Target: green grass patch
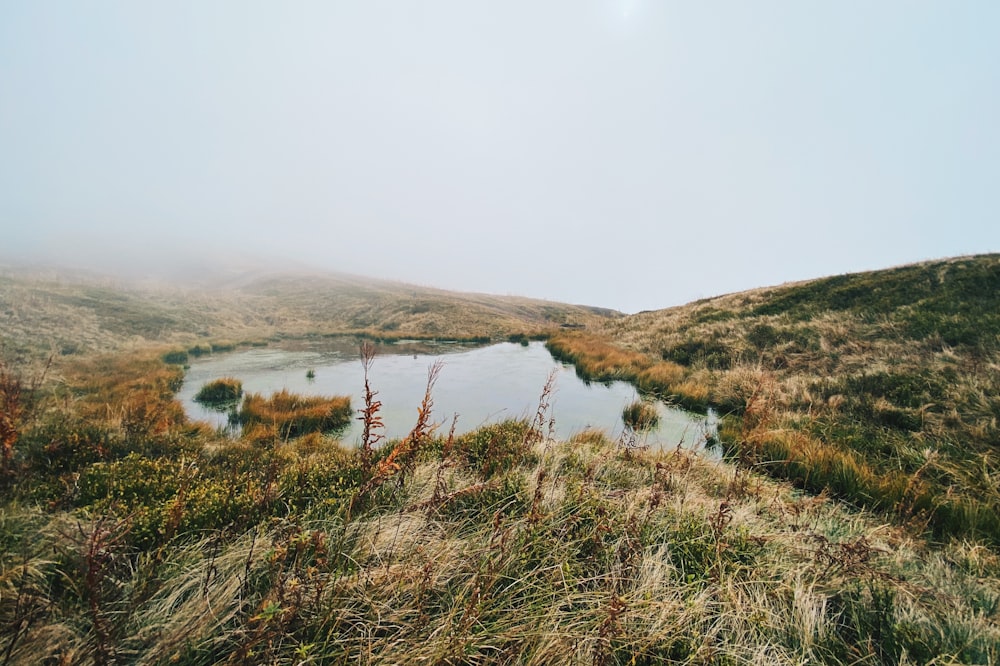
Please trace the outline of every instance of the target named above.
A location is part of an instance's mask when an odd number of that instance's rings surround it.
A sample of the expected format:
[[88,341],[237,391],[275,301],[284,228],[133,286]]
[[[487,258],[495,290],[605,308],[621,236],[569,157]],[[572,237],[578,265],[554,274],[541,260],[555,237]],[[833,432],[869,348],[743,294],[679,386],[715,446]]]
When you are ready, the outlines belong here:
[[163,354],[161,358],[166,364],[183,365],[188,363],[189,357],[188,351],[184,350],[172,350]]
[[242,396],[243,392],[242,383],[237,379],[230,377],[225,377],[205,383],[195,396],[195,400],[202,403],[215,406],[231,404],[236,402]]

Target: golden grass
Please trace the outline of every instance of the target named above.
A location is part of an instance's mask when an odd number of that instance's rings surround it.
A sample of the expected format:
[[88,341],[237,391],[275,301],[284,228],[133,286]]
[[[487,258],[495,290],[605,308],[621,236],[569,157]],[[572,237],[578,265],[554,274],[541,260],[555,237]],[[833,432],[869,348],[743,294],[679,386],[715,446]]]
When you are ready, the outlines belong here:
[[[955,542],[942,551],[929,549],[880,517],[793,491],[791,485],[682,450],[655,453],[620,449],[604,435],[590,430],[564,443],[533,437],[526,423],[499,424],[442,444],[431,432],[433,374],[412,436],[373,451],[371,463],[314,432],[279,446],[256,446],[251,438],[279,439],[274,422],[249,425],[241,442],[220,441],[178,454],[112,452],[113,459],[78,463],[57,502],[0,503],[0,541],[20,546],[0,553],[0,598],[20,601],[0,604],[0,632],[15,664],[58,659],[144,663],[604,663],[856,663],[997,662],[1000,632],[989,610],[1000,600],[1000,564],[994,552],[970,542]],[[731,418],[724,422],[727,433],[751,440],[764,456],[795,464],[798,456],[825,457],[829,475],[887,484],[850,454],[841,455],[801,432],[775,429],[767,402],[750,396],[749,405],[759,416],[753,429]],[[118,373],[147,366],[154,385],[163,362],[128,364],[106,374],[141,386],[141,378]],[[917,496],[921,488],[907,483],[893,492],[902,498]],[[287,394],[274,401],[276,410],[302,406]],[[80,580],[79,571],[90,572],[72,592],[52,581]],[[192,433],[193,443],[209,444],[204,433]],[[185,437],[183,424],[171,426],[172,436]]]
[[[45,603],[54,589],[45,582],[73,563],[45,556],[53,552],[86,557],[72,519],[20,508],[15,528],[11,514],[0,512],[0,527],[29,536],[24,572],[13,567],[0,586],[40,613],[34,624],[11,645],[14,664],[67,654],[93,662],[98,649],[141,663],[286,663],[310,659],[319,663],[720,663],[994,663],[1000,656],[1000,630],[987,609],[1000,598],[1000,562],[994,552],[968,543],[954,543],[947,553],[932,552],[872,515],[794,493],[789,486],[682,450],[646,455],[618,450],[606,439],[589,432],[571,443],[537,443],[532,464],[508,469],[490,485],[462,465],[446,468],[444,502],[437,502],[441,460],[419,462],[403,482],[380,494],[366,511],[349,520],[337,512],[265,520],[227,536],[222,529],[168,543],[155,559],[140,559],[132,569],[108,567],[99,573],[105,586],[95,617],[114,618],[99,646],[89,627],[87,608]],[[107,563],[120,562],[124,552],[110,523],[101,537]],[[292,447],[281,460],[292,469],[309,469]],[[83,523],[82,535],[94,534],[93,524]],[[0,608],[12,620],[13,604]]]
[[637,377],[639,373],[650,368],[654,362],[645,354],[623,349],[601,338],[588,333],[578,332],[568,332],[554,335],[546,342],[546,346],[557,359],[568,361],[574,364],[579,374],[590,380],[603,381],[620,379],[628,381]]
[[[731,449],[771,470],[815,491],[827,487],[856,504],[888,510],[909,521],[919,512],[938,538],[956,534],[1000,540],[1000,493],[1000,464],[992,454],[1000,434],[1000,346],[995,330],[1000,259],[996,255],[944,261],[721,296],[683,306],[607,322],[577,354],[581,356],[611,344],[638,354],[678,361],[684,370],[668,383],[683,405],[709,404],[748,421],[731,441]],[[617,359],[626,378],[635,366],[627,359]],[[600,372],[614,376],[615,368],[604,365]],[[786,431],[795,431],[801,439],[792,443]],[[907,497],[900,497],[900,487],[911,487]],[[746,431],[760,429],[754,441]],[[641,387],[642,372],[633,380]]]
[[[608,326],[609,339],[575,332],[557,335],[555,345],[612,378],[661,383],[690,400],[724,401],[735,408],[723,418],[721,436],[741,465],[712,461],[687,451],[645,452],[618,448],[604,435],[589,430],[567,442],[546,441],[524,423],[501,424],[444,442],[433,437],[429,389],[411,437],[369,450],[370,460],[315,432],[279,445],[278,418],[249,424],[235,443],[190,426],[170,404],[181,370],[165,366],[156,353],[65,363],[38,425],[27,426],[14,457],[16,480],[0,503],[0,646],[7,663],[421,663],[532,664],[692,663],[773,664],[1000,663],[1000,558],[991,537],[997,516],[996,471],[984,442],[995,441],[999,366],[992,350],[981,357],[890,337],[887,321],[853,313],[827,312],[799,322],[775,313],[745,326],[735,321],[742,309],[769,306],[766,292],[695,304],[683,312],[646,314]],[[887,426],[869,432],[860,416],[920,427],[903,438]],[[919,539],[921,525],[960,527],[935,532],[936,542]],[[281,414],[297,405],[290,394],[269,410]],[[923,404],[925,395],[935,391],[941,406]],[[705,332],[709,346],[687,338]]]
[[344,427],[350,423],[352,413],[349,396],[300,396],[284,389],[267,397],[257,394],[249,394],[245,397],[239,413],[240,421],[252,429],[258,426],[265,428],[273,428],[281,438],[290,438],[314,432],[333,431]]
[[139,352],[134,354],[104,355],[84,360],[75,360],[63,366],[62,377],[63,385],[75,399],[74,411],[83,418],[100,422],[117,423],[127,430],[140,430],[144,432],[163,432],[185,422],[183,408],[173,397],[183,381],[183,369],[163,363],[155,352]]
[[623,348],[596,334],[585,332],[570,332],[553,335],[545,344],[555,358],[574,364],[578,375],[587,380],[600,381],[625,381],[633,383],[642,391],[690,409],[703,410],[710,404],[712,396],[709,386],[702,382],[700,377],[678,364],[667,361],[656,361],[647,353]]
[[670,393],[673,387],[680,386],[687,374],[686,369],[678,364],[670,362],[659,362],[640,371],[636,377],[637,386],[642,390],[654,393]]

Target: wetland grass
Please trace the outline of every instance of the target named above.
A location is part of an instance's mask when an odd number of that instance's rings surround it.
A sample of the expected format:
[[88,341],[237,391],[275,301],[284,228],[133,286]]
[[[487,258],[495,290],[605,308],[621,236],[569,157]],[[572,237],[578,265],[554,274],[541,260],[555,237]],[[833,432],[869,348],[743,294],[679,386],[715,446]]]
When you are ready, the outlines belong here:
[[926,527],[934,539],[972,537],[1000,545],[1000,462],[993,453],[1000,438],[1000,335],[1000,255],[985,255],[831,278],[709,299],[686,306],[619,319],[584,337],[555,336],[549,348],[574,362],[584,376],[628,379],[644,390],[643,377],[657,367],[636,355],[671,363],[664,385],[686,405],[709,404],[743,422],[723,438],[730,456],[814,492],[828,491],[857,506],[876,509],[909,524]]
[[189,352],[186,350],[172,350],[164,353],[161,357],[165,363],[177,365],[184,365],[188,363],[189,359]]
[[[784,319],[786,313],[746,314],[769,301],[753,293],[616,322],[605,340],[572,342],[575,352],[590,348],[595,369],[614,375],[618,361],[633,381],[665,361],[663,351],[689,336],[718,334],[732,360],[726,369],[703,355],[660,369],[672,390],[685,382],[740,408],[722,416],[722,438],[737,464],[710,460],[689,451],[624,450],[592,430],[561,443],[538,435],[536,425],[549,419],[544,396],[535,423],[509,421],[444,439],[433,428],[431,379],[410,437],[382,441],[376,387],[366,384],[364,446],[349,450],[320,432],[289,438],[274,430],[231,440],[187,422],[173,397],[184,373],[154,352],[68,359],[40,392],[36,418],[20,425],[0,510],[0,648],[4,663],[137,663],[800,664],[1000,664],[1000,555],[988,522],[996,491],[988,443],[996,441],[997,351],[981,341],[974,348],[941,348],[942,339],[897,341],[880,317],[815,311],[808,320]],[[794,347],[800,325],[818,336],[817,350]],[[774,318],[743,325],[743,316]]]
[[[922,550],[903,533],[870,516],[792,492],[788,486],[679,450],[654,454],[622,451],[604,436],[590,431],[564,443],[529,437],[526,421],[495,424],[448,442],[432,439],[429,396],[409,438],[387,444],[366,468],[360,449],[348,451],[312,435],[264,447],[238,440],[181,457],[133,455],[79,468],[79,490],[64,500],[74,512],[47,513],[37,504],[5,504],[0,512],[0,540],[24,546],[4,553],[0,591],[21,603],[0,604],[0,636],[12,664],[61,658],[98,662],[126,654],[143,663],[451,663],[809,663],[874,665],[911,662],[994,663],[1000,656],[1000,630],[980,609],[1000,597],[1000,562],[995,554],[967,543],[957,544],[947,558]],[[91,571],[79,593],[52,584],[79,570]],[[88,604],[68,602],[83,594]]]
[[295,437],[309,433],[334,431],[346,427],[350,422],[352,414],[349,396],[300,396],[284,389],[266,398],[259,394],[250,394],[246,395],[239,411],[239,419],[242,424],[251,428],[259,426],[274,428],[281,438]]
[[610,339],[591,332],[570,331],[554,334],[546,342],[546,346],[555,359],[573,364],[578,376],[587,381],[624,381],[632,383],[644,392],[692,410],[703,411],[712,403],[712,396],[704,385],[692,377],[692,371],[676,363],[657,360],[650,354],[618,346]]
[[642,432],[654,429],[659,425],[659,415],[654,405],[642,400],[637,400],[624,408],[622,415],[623,421],[628,427],[637,432]]
[[224,406],[229,404],[233,404],[241,398],[243,394],[242,382],[237,379],[230,377],[224,377],[208,382],[203,385],[194,398],[197,401],[212,406]]

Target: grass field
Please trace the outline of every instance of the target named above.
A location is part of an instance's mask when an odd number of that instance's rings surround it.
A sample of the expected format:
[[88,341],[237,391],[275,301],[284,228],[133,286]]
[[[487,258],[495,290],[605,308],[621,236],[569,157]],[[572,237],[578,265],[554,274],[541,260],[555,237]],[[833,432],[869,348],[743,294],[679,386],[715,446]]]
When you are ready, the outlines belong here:
[[[538,415],[452,436],[433,410],[433,371],[409,436],[382,442],[377,386],[367,386],[362,404],[350,406],[366,423],[362,447],[347,449],[321,425],[293,430],[249,427],[237,440],[186,419],[174,396],[183,374],[182,357],[198,345],[267,338],[277,329],[254,323],[278,316],[259,301],[240,323],[212,323],[239,312],[238,306],[126,297],[131,307],[177,319],[149,338],[132,323],[102,325],[97,306],[47,306],[3,329],[6,356],[0,377],[0,442],[4,450],[0,507],[0,659],[2,664],[286,664],[325,663],[560,664],[995,664],[1000,662],[1000,549],[986,517],[995,507],[997,363],[991,292],[981,287],[998,269],[997,257],[983,257],[721,297],[670,310],[611,320],[591,311],[586,330],[567,331],[550,319],[550,345],[587,376],[625,378],[651,392],[728,410],[722,430],[730,460],[714,461],[683,450],[656,452],[622,448],[597,431],[556,442],[545,437],[551,387],[540,387]],[[281,335],[320,333],[347,315],[312,315],[282,324]],[[502,311],[472,332],[534,333],[524,312],[516,330]],[[45,367],[34,362],[59,335],[78,348]],[[261,406],[302,405],[290,394]],[[51,323],[37,338],[30,336],[30,321]],[[63,307],[80,325],[58,327]],[[5,294],[34,290],[14,280]]]
[[[731,456],[815,492],[826,491],[859,506],[881,510],[926,527],[938,538],[975,536],[1000,545],[1000,459],[996,456],[1000,433],[1000,257],[991,255],[923,264],[730,295],[608,322],[601,330],[580,334],[561,334],[548,342],[555,353],[575,359],[582,374],[620,377],[686,405],[712,404],[731,416],[724,431]],[[662,366],[670,368],[665,382],[643,384],[644,374]]]

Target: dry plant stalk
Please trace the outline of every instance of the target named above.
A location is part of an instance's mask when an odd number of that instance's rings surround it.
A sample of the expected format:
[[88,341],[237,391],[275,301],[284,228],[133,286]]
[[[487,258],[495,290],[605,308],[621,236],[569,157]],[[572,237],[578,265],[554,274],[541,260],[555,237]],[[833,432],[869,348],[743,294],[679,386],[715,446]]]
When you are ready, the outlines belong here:
[[109,587],[109,577],[122,556],[120,549],[131,527],[131,516],[116,520],[108,514],[94,519],[88,526],[77,520],[73,532],[61,532],[62,536],[68,541],[79,560],[80,572],[82,579],[81,597],[85,599],[93,638],[93,659],[95,664],[100,665],[117,661],[112,639],[116,627],[109,617],[107,591]]
[[551,404],[551,397],[554,391],[556,372],[554,368],[549,374],[541,392],[536,412],[529,429],[525,434],[524,443],[527,449],[546,439],[546,432],[542,430],[547,426],[547,431],[550,439],[554,431],[555,418],[550,416]]
[[402,439],[384,459],[379,462],[370,478],[362,486],[354,497],[349,508],[348,516],[361,506],[371,492],[383,484],[387,479],[409,467],[412,463],[414,455],[426,441],[437,425],[430,422],[433,404],[432,393],[435,384],[443,367],[443,362],[439,360],[430,366],[424,396],[418,411],[418,418],[413,428],[407,436]]
[[447,439],[443,448],[441,461],[436,472],[434,493],[433,494],[432,502],[435,506],[440,503],[447,493],[447,485],[444,476],[444,471],[453,464],[450,457],[454,446],[454,438],[459,414],[455,413],[452,422]]
[[[549,447],[542,429],[548,420],[549,441],[554,429],[554,418],[550,418],[551,398],[554,388],[556,373],[554,369],[549,374],[540,395],[537,410],[531,425],[525,435],[523,445],[526,450],[530,450],[533,446],[542,441],[546,441],[546,451]],[[530,518],[531,524],[535,524],[542,518],[541,504],[544,493],[543,485],[547,475],[543,460],[540,458],[536,475]]]
[[369,378],[369,372],[374,362],[376,351],[374,344],[366,339],[360,346],[360,355],[364,373],[364,397],[365,407],[360,411],[361,416],[357,418],[363,422],[363,431],[360,451],[364,475],[367,477],[371,469],[374,448],[384,437],[384,423],[379,413],[382,405],[380,401],[376,400],[377,392],[371,389]]

